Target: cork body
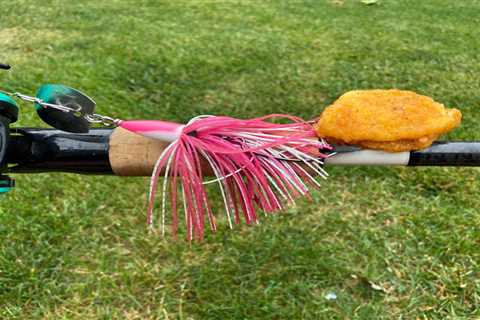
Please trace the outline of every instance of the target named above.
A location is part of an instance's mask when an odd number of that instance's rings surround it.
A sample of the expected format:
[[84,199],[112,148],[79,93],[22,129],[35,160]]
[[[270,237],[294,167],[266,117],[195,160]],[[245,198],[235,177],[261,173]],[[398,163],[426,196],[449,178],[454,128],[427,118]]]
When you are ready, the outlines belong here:
[[139,135],[122,128],[116,128],[110,136],[109,151],[109,160],[114,174],[121,176],[150,176],[157,161],[161,153],[169,143]]

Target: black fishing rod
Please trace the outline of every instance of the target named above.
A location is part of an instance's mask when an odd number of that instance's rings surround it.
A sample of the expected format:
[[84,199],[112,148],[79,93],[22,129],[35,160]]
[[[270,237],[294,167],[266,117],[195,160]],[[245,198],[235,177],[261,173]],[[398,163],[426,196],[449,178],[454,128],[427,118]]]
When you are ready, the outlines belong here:
[[5,160],[8,166],[4,168],[4,172],[13,173],[33,173],[54,171],[61,172],[68,172],[86,174],[113,174],[109,159],[109,143],[112,129],[92,129],[86,134],[80,134],[68,133],[54,129],[23,128],[11,129],[9,142],[6,147]]
[[[120,129],[90,129],[89,133],[81,134],[69,133],[54,129],[28,128],[10,129],[9,143],[0,145],[0,153],[4,154],[3,162],[9,166],[3,168],[3,173],[34,173],[55,171],[88,174],[115,174],[111,162],[115,162],[114,156],[119,157],[111,152],[111,144],[121,144],[125,142],[127,151],[134,142],[113,136],[113,132]],[[437,166],[480,166],[480,142],[445,142],[437,141],[428,148],[423,150],[393,153],[373,150],[367,150],[350,146],[335,146],[332,155],[324,161],[326,165],[358,165]],[[137,152],[133,155],[141,161],[147,157],[147,153],[151,151],[146,148],[143,153]],[[146,139],[131,133],[133,139],[139,142]]]

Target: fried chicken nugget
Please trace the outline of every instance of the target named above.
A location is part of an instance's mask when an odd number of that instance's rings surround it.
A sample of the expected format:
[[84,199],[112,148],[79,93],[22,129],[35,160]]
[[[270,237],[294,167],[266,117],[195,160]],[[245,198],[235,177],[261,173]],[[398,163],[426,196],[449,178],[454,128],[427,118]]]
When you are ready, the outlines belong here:
[[371,149],[378,149],[393,152],[405,151],[422,149],[427,147],[442,134],[447,132],[458,126],[461,121],[461,112],[456,109],[446,109],[444,105],[434,101],[432,98],[418,94],[414,92],[392,89],[390,90],[358,90],[347,92],[339,98],[330,106],[325,109],[315,127],[318,136],[325,138],[328,142],[357,145]]

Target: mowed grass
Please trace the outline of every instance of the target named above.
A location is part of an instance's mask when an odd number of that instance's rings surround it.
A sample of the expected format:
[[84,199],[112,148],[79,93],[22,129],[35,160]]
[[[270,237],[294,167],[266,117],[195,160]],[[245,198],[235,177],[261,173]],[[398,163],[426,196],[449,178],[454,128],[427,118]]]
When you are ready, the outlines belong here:
[[[300,201],[297,206],[282,214],[263,218],[259,226],[237,225],[232,232],[223,225],[217,233],[209,233],[204,242],[192,244],[149,232],[145,224],[145,203],[148,179],[64,174],[17,175],[17,189],[0,200],[0,319],[468,319],[480,317],[480,175],[475,168],[329,168],[329,179],[310,201]],[[397,88],[414,90],[431,96],[449,106],[459,107],[464,115],[463,125],[445,139],[479,140],[480,102],[480,3],[466,0],[382,1],[369,7],[357,1],[30,1],[3,1],[0,23],[0,61],[12,63],[14,70],[0,73],[1,88],[33,94],[42,83],[63,83],[80,89],[96,99],[99,113],[125,118],[185,121],[198,114],[225,114],[237,117],[252,117],[279,111],[311,119],[344,91],[362,88]],[[43,126],[31,108],[24,106],[17,126]],[[325,299],[335,293],[335,300]]]

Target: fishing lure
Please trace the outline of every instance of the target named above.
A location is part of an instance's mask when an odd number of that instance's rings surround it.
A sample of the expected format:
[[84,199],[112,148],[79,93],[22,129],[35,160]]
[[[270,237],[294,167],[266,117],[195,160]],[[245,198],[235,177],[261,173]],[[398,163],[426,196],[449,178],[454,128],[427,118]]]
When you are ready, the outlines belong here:
[[[165,233],[167,205],[172,213],[171,221],[172,233],[176,234],[180,220],[179,213],[183,209],[188,240],[203,238],[206,223],[213,230],[217,229],[215,213],[209,202],[208,185],[216,185],[220,191],[229,226],[240,222],[242,215],[247,224],[259,222],[258,210],[269,213],[284,209],[287,204],[294,204],[297,197],[308,196],[310,189],[320,187],[319,179],[326,178],[327,174],[323,168],[323,160],[329,156],[331,148],[325,141],[318,139],[312,125],[300,118],[281,114],[275,114],[247,120],[223,116],[204,115],[193,118],[186,124],[147,120],[121,120],[94,113],[95,102],[80,91],[61,85],[48,84],[42,86],[34,97],[18,93],[3,92],[5,97],[14,97],[33,103],[40,118],[56,129],[76,133],[88,133],[91,124],[100,123],[107,126],[116,126],[146,137],[170,143],[159,156],[152,173],[148,198],[147,223],[153,226],[155,201],[157,189],[161,190],[160,221],[162,233]],[[288,123],[272,122],[278,118]],[[159,188],[159,177],[165,178]],[[213,180],[205,178],[213,174]]]
[[[326,143],[317,139],[311,125],[298,118],[282,115],[271,115],[265,117],[247,120],[243,120],[222,116],[200,116],[191,120],[185,125],[159,121],[121,121],[119,126],[128,130],[152,138],[171,142],[159,157],[152,174],[148,208],[148,224],[152,223],[154,202],[159,176],[163,173],[161,217],[164,227],[166,207],[165,199],[170,198],[173,217],[173,228],[176,229],[178,208],[176,200],[179,192],[183,201],[189,239],[194,238],[202,238],[206,216],[212,230],[216,229],[215,217],[209,203],[205,186],[209,184],[217,184],[222,196],[229,224],[239,223],[241,214],[247,223],[258,223],[257,207],[267,213],[283,209],[286,203],[293,203],[296,197],[308,195],[310,186],[316,187],[321,186],[315,177],[327,178],[327,174],[322,167],[324,158],[328,156],[318,151],[330,149]],[[265,121],[277,117],[283,117],[293,122],[286,124],[278,124]],[[205,170],[211,171],[216,179],[205,181]],[[202,167],[201,158],[207,162],[208,168]],[[167,188],[170,193],[167,197]]]

